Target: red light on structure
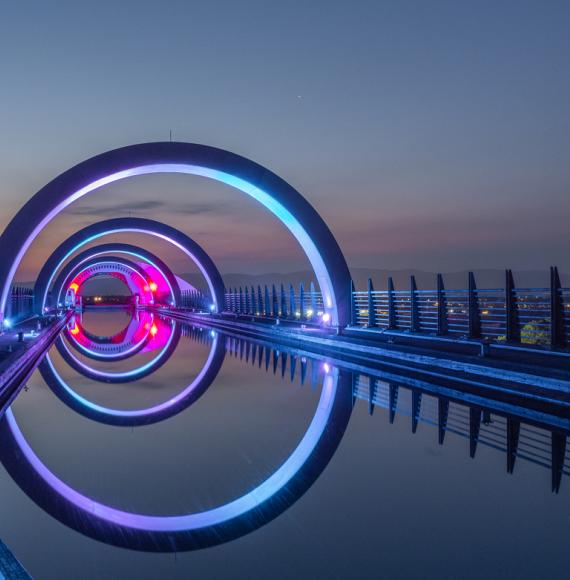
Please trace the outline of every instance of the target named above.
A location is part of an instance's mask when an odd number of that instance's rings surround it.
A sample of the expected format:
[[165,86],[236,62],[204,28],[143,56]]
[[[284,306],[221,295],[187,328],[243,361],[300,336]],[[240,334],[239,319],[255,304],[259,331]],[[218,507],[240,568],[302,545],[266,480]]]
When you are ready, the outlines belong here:
[[76,295],[80,286],[76,283],[74,281],[71,285],[70,283],[69,289],[73,290],[75,293]]
[[157,284],[154,282],[150,282],[149,285],[150,291],[154,293],[158,288]]
[[80,331],[80,330],[77,324],[75,324],[75,325],[71,330],[70,328],[70,333],[73,335],[77,335]]
[[143,289],[145,292],[149,292],[150,291],[150,287],[147,285],[146,284],[143,288]]
[[150,333],[152,337],[156,336],[157,332],[158,334],[158,329],[156,325],[157,324],[153,324],[150,330]]

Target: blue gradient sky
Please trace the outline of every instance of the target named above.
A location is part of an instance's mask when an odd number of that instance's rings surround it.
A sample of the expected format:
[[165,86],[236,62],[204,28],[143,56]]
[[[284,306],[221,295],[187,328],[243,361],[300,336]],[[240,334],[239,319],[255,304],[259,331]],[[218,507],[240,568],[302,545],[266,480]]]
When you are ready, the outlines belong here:
[[[48,180],[81,160],[105,150],[137,142],[168,139],[170,128],[177,140],[201,142],[233,150],[266,165],[298,188],[326,218],[352,266],[398,269],[410,267],[446,271],[484,267],[536,269],[555,263],[569,271],[570,159],[570,3],[561,1],[423,2],[327,2],[96,2],[13,3],[3,6],[0,22],[0,197],[0,228]],[[51,224],[32,249],[18,276],[28,280],[56,244],[79,227],[106,217],[132,214],[162,219],[197,238],[226,272],[290,271],[306,266],[300,251],[274,219],[244,196],[198,178],[173,176],[138,179],[112,186],[79,202]],[[184,270],[180,255],[172,258]]]

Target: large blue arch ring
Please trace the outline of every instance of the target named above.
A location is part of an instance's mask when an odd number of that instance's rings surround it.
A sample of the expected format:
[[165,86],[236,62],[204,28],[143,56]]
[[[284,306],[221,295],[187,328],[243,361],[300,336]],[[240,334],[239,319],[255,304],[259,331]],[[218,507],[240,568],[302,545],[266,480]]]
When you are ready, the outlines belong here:
[[350,274],[340,247],[324,221],[306,199],[289,184],[267,169],[250,160],[227,151],[203,145],[177,142],[159,142],[134,145],[107,152],[82,162],[59,176],[45,186],[30,199],[5,229],[0,242],[4,255],[0,267],[0,319],[3,319],[8,293],[17,268],[31,243],[52,218],[74,201],[93,191],[113,182],[132,176],[156,173],[183,173],[204,176],[230,185],[253,197],[277,216],[296,238],[305,252],[316,274],[323,296],[325,310],[330,314],[333,325],[344,326],[350,322]]

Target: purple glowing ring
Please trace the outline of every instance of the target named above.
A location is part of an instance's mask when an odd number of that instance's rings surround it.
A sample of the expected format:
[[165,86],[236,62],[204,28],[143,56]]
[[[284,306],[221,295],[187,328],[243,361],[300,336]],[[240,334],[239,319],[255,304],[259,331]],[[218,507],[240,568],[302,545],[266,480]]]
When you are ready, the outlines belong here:
[[80,532],[105,542],[133,549],[168,552],[197,549],[225,542],[255,530],[280,514],[306,492],[325,468],[340,442],[350,418],[352,404],[350,376],[332,368],[325,376],[317,409],[306,432],[293,452],[271,476],[251,491],[223,505],[201,512],[172,516],[152,516],[123,511],[98,502],[76,491],[51,472],[29,446],[10,408],[0,423],[0,433],[3,443],[0,447],[0,459],[17,484],[40,506],[58,520]]
[[[59,353],[68,365],[77,372],[90,379],[97,381],[120,383],[132,382],[140,379],[154,372],[164,364],[172,353],[180,337],[180,331],[175,321],[171,321],[170,327],[171,331],[170,335],[166,343],[152,359],[139,367],[126,371],[115,372],[101,371],[93,368],[76,358],[61,336],[54,344]],[[49,359],[49,353],[47,353],[44,358]]]
[[[148,320],[144,323],[132,318],[128,325],[113,337],[110,337],[112,343],[114,338],[121,335],[129,328],[133,321],[140,326],[143,325],[144,332],[139,339],[135,341],[131,339],[130,343],[126,343],[126,349],[114,352],[99,352],[93,347],[90,348],[80,342],[77,337],[73,335],[68,327],[63,331],[66,338],[71,346],[85,356],[93,360],[100,361],[111,361],[116,362],[130,357],[142,350],[151,337],[151,328],[154,321],[155,314],[147,310],[141,310],[136,313],[142,315]],[[88,332],[85,328],[81,328],[81,334],[93,344],[98,344],[100,347],[105,343],[97,342],[102,337],[97,337]]]
[[[222,340],[216,335],[212,340],[208,356],[201,370],[191,383],[176,395],[167,401],[146,409],[128,410],[115,409],[96,404],[80,395],[68,385],[55,368],[51,360],[47,356],[39,366],[40,374],[48,386],[61,401],[81,415],[92,420],[105,424],[124,427],[142,426],[157,423],[174,416],[187,408],[202,396],[219,373],[225,357],[225,351]],[[175,349],[169,349],[170,357]]]
[[[8,294],[17,269],[27,249],[47,224],[67,206],[86,195],[109,184],[129,177],[157,173],[179,173],[196,175],[222,182],[243,192],[261,203],[285,225],[301,245],[315,272],[323,297],[325,314],[334,326],[346,326],[350,320],[350,274],[346,261],[338,244],[325,222],[306,199],[290,185],[272,172],[248,159],[224,150],[199,144],[168,142],[159,142],[134,145],[107,152],[82,162],[54,179],[33,196],[8,224],[0,240],[4,253],[0,266],[0,320],[3,320]],[[215,289],[211,288],[215,300],[214,311],[224,308],[223,298],[216,300]],[[192,258],[191,253],[181,247]]]
[[[56,296],[55,304],[62,302],[62,294],[69,285],[76,274],[78,268],[86,263],[91,263],[96,258],[104,256],[108,259],[116,257],[113,254],[124,254],[139,259],[155,268],[158,273],[169,290],[173,305],[177,305],[180,294],[180,290],[172,272],[168,271],[165,263],[159,263],[158,259],[147,251],[138,249],[134,246],[127,244],[104,244],[87,250],[66,264],[59,276],[55,281],[52,293]],[[45,305],[45,295],[42,305],[42,310]]]

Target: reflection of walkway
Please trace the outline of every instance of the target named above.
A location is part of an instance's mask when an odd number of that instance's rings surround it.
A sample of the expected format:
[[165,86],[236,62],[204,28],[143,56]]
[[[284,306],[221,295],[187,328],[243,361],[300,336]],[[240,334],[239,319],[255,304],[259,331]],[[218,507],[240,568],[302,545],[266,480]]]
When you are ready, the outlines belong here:
[[26,571],[20,563],[2,541],[0,539],[0,579],[13,580],[31,580],[31,576]]

